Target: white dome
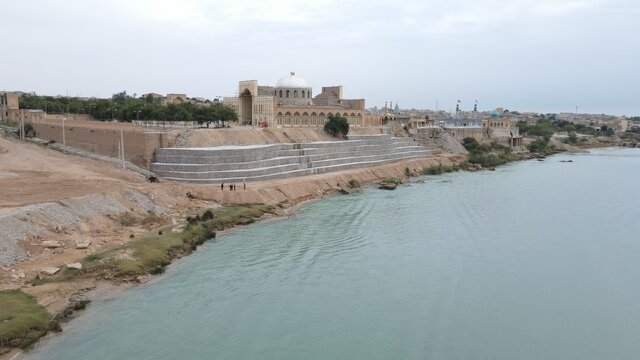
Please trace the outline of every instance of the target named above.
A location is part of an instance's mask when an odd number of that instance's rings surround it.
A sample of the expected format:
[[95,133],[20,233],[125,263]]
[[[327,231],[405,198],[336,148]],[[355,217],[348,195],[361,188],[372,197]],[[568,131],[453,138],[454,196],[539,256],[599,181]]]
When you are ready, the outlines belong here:
[[278,80],[275,87],[278,88],[308,88],[310,87],[306,81],[306,80],[300,77],[296,76],[293,71],[289,76],[285,76]]

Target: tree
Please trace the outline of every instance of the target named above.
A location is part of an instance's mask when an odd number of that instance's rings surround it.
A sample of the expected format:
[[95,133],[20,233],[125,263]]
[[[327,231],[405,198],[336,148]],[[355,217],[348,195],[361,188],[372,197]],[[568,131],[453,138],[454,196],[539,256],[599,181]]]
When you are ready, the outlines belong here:
[[472,152],[470,151],[476,150],[478,149],[480,145],[478,141],[474,138],[470,137],[467,137],[463,139],[462,144],[464,146],[466,150]]
[[216,114],[217,120],[221,121],[223,126],[225,121],[238,121],[238,116],[234,108],[226,104],[220,102],[216,102],[210,107],[214,109]]
[[543,150],[546,150],[548,143],[547,141],[541,139],[537,139],[528,145],[528,150],[533,153],[540,153],[545,151]]
[[324,126],[324,131],[329,134],[335,137],[342,135],[342,136],[346,136],[349,131],[349,124],[347,118],[346,118],[337,114],[328,116],[327,121]]
[[134,98],[130,96],[129,96],[126,91],[124,91],[117,93],[113,94],[111,99],[113,102],[118,104],[121,105],[128,101],[129,100]]
[[221,122],[223,127],[225,121],[238,121],[238,116],[234,109],[230,106],[220,102],[216,102],[209,106],[196,106],[194,111],[193,120],[198,122],[199,125],[205,124],[207,129],[212,122]]

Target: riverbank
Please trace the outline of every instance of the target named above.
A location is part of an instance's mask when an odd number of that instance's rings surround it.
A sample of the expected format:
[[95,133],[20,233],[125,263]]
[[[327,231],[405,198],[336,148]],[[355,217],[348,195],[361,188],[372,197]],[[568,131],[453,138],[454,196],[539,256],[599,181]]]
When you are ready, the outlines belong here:
[[[105,301],[96,301],[61,333],[41,342],[34,351],[14,359],[49,360],[108,358],[194,358],[267,359],[336,358],[375,359],[425,357],[465,358],[478,353],[483,358],[509,359],[530,349],[532,341],[551,359],[573,354],[580,358],[625,358],[639,351],[633,337],[640,323],[633,311],[639,288],[632,277],[638,267],[635,219],[639,210],[633,203],[638,191],[633,185],[640,157],[639,150],[612,148],[583,153],[566,153],[531,161],[518,162],[477,173],[464,172],[419,178],[391,192],[371,188],[354,195],[337,195],[296,208],[289,218],[265,221],[230,232],[209,243],[193,255],[176,262],[163,275]],[[621,181],[621,191],[592,191],[607,188],[612,176]]]
[[[189,218],[202,215],[205,210],[222,211],[230,205],[263,204],[270,208],[249,220],[260,220],[265,213],[268,217],[288,215],[299,204],[339,193],[350,193],[356,188],[376,184],[387,179],[399,179],[422,175],[431,175],[460,170],[474,171],[482,168],[468,163],[466,156],[443,155],[348,171],[281,180],[250,183],[246,189],[239,183],[237,191],[221,190],[216,186],[190,185],[162,182],[158,184],[147,184],[140,176],[103,195],[106,199],[121,203],[124,210],[116,216],[108,214],[97,220],[93,218],[72,228],[62,229],[52,237],[38,236],[40,240],[61,244],[51,249],[40,249],[32,245],[33,254],[14,268],[5,267],[6,277],[12,282],[2,282],[0,289],[20,289],[31,296],[51,314],[51,330],[57,330],[55,321],[65,321],[80,304],[85,304],[100,281],[108,280],[118,285],[127,287],[148,281],[151,275],[162,273],[162,268],[178,258],[190,254],[202,239],[191,240],[190,231],[184,234],[187,240],[180,235]],[[72,246],[79,238],[100,236],[103,240],[80,253]],[[533,155],[522,153],[509,158],[509,162],[548,154]],[[43,268],[58,268],[54,275],[42,275]],[[242,220],[228,222],[223,228],[229,228],[246,222]],[[81,264],[82,272],[70,269],[66,264]],[[104,199],[88,198],[84,202],[103,201]],[[554,147],[553,151],[567,150]],[[83,203],[81,209],[91,205]]]
[[[189,185],[165,182],[150,184],[143,177],[115,168],[111,165],[64,155],[30,144],[2,139],[3,156],[10,156],[12,160],[0,163],[0,172],[8,176],[0,177],[0,182],[6,192],[14,195],[3,198],[1,219],[14,234],[18,223],[23,231],[13,235],[27,237],[22,241],[15,242],[17,249],[25,253],[24,257],[10,264],[4,264],[0,273],[0,290],[19,290],[33,297],[49,314],[48,329],[57,330],[56,322],[65,321],[75,309],[84,306],[99,282],[105,280],[126,287],[147,281],[152,272],[161,273],[160,268],[191,251],[196,242],[185,242],[177,235],[185,227],[187,218],[202,214],[205,209],[223,210],[225,206],[244,204],[263,204],[270,207],[269,216],[283,216],[289,214],[295,206],[307,201],[323,198],[336,193],[353,191],[354,183],[364,187],[390,177],[402,178],[408,171],[417,173],[423,168],[439,164],[446,166],[463,161],[463,157],[446,154],[360,169],[282,180],[251,183],[244,190],[239,183],[236,191],[222,190],[214,186]],[[76,178],[85,179],[67,192],[51,192],[48,179],[61,183]],[[157,253],[157,248],[149,250],[143,241],[154,238],[153,244],[163,243],[159,252],[165,254],[160,261],[154,257],[147,257],[147,252]],[[19,184],[21,179],[34,182],[27,198],[20,196]],[[115,177],[119,180],[110,183],[105,192],[97,192],[93,185],[99,187],[102,180]],[[107,261],[111,266],[96,266],[104,257],[108,253],[114,261]],[[64,171],[77,162],[81,162],[76,173]],[[85,239],[91,240],[87,246],[76,246]],[[38,177],[46,174],[37,188],[35,182]],[[14,354],[14,350],[0,357],[5,360]],[[15,341],[5,348],[21,345]],[[49,269],[52,275],[43,274],[44,269]],[[141,264],[139,256],[149,261]],[[90,168],[91,173],[82,170]],[[37,163],[38,170],[32,168]]]

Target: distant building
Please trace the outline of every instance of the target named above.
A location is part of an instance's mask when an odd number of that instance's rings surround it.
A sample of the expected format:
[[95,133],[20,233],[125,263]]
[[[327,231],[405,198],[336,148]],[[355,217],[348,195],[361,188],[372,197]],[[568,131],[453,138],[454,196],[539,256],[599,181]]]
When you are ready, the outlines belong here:
[[190,102],[186,94],[168,94],[165,96],[161,94],[155,93],[148,93],[142,95],[142,99],[150,99],[158,101],[163,105],[176,104],[182,104]]
[[482,120],[482,126],[489,138],[494,140],[506,142],[511,146],[522,146],[523,142],[523,138],[519,133],[519,129],[517,125],[517,121],[513,119],[508,115],[510,113],[503,111],[500,107],[494,111],[490,113],[490,118]]
[[187,98],[186,94],[167,94],[165,98],[161,101],[163,105],[176,104],[182,104],[191,102]]
[[19,121],[19,97],[22,93],[14,92],[6,92],[2,97],[3,101],[0,101],[1,105],[2,119],[12,121]]
[[151,98],[150,99],[158,100],[164,98],[164,96],[160,94],[156,93],[149,93],[141,95],[143,96],[141,97],[145,99]]
[[280,79],[275,86],[259,86],[257,80],[239,81],[238,96],[224,98],[224,102],[234,107],[242,124],[257,126],[298,127],[314,127],[323,126],[328,116],[333,115],[340,115],[348,119],[350,126],[363,126],[365,99],[343,99],[342,86],[323,87],[322,92],[314,97],[312,88],[304,79],[292,73]]

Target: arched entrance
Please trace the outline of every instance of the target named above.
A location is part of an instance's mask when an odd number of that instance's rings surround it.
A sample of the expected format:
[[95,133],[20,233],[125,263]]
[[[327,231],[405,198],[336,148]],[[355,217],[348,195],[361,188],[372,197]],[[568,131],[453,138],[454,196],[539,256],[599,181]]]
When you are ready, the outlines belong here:
[[246,125],[252,125],[252,95],[249,89],[245,89],[240,95],[240,108],[241,124]]

